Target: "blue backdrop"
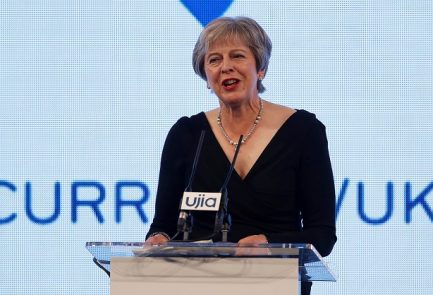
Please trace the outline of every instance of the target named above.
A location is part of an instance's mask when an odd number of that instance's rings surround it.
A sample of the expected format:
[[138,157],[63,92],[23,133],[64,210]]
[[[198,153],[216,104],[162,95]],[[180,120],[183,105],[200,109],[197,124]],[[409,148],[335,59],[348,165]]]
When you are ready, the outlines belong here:
[[433,21],[432,2],[423,0],[345,1],[283,1],[225,1],[55,0],[26,1],[2,0],[0,7],[0,294],[109,294],[109,279],[91,262],[91,256],[84,247],[86,241],[143,241],[152,217],[162,146],[168,130],[178,118],[216,107],[218,101],[208,90],[204,81],[194,74],[191,64],[192,49],[204,24],[220,15],[244,15],[254,18],[265,28],[272,40],[274,48],[268,73],[264,82],[268,90],[263,95],[264,99],[314,113],[326,125],[336,184],[338,239],[334,252],[326,259],[339,275],[338,283],[316,283],[313,287],[314,294],[433,294],[433,259],[431,253],[433,242],[433,59]]

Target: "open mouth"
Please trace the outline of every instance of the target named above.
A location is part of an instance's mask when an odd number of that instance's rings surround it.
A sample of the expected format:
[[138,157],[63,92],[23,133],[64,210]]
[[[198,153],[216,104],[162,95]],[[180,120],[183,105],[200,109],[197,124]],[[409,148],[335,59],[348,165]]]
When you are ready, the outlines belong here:
[[239,82],[239,80],[237,79],[227,79],[222,82],[223,86],[227,88],[231,88],[238,84]]

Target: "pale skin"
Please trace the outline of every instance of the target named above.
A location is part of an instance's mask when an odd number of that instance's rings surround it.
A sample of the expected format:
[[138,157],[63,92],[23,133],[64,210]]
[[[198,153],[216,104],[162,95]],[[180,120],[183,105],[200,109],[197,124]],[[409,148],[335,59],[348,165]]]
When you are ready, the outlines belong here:
[[[230,162],[234,155],[234,146],[229,143],[221,131],[217,123],[218,115],[221,109],[221,120],[225,130],[233,141],[237,142],[241,134],[246,135],[250,129],[259,111],[260,99],[257,87],[258,78],[264,78],[265,74],[264,70],[257,70],[255,58],[253,53],[248,46],[239,40],[235,39],[228,42],[217,42],[209,48],[204,61],[204,67],[206,74],[208,87],[215,93],[219,100],[220,107],[205,113],[215,136]],[[243,179],[247,176],[252,167],[278,130],[290,116],[294,114],[297,110],[268,102],[262,99],[263,103],[262,117],[254,132],[241,147],[235,166],[236,173]],[[269,242],[264,234],[258,234],[245,237],[238,241],[239,245],[253,244],[255,245]],[[167,242],[167,238],[162,235],[156,235],[146,240],[146,244],[161,244]]]

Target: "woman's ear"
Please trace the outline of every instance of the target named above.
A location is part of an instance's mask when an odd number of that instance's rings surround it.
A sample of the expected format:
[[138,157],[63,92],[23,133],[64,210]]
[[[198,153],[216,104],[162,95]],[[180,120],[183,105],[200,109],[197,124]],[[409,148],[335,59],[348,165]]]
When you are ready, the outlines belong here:
[[259,80],[263,80],[265,76],[265,71],[264,70],[260,70],[259,72],[258,70],[258,78]]

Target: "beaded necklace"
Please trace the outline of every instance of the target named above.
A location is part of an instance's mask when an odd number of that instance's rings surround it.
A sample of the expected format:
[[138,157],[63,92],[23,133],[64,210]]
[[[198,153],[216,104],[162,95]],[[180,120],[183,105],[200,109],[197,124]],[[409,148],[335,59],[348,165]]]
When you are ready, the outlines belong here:
[[[241,142],[242,144],[246,142],[248,138],[252,135],[261,119],[261,118],[263,111],[263,103],[261,98],[259,98],[259,110],[257,115],[253,123],[248,132],[243,138]],[[222,133],[230,145],[233,145],[236,149],[236,147],[239,143],[232,140],[227,133],[222,124],[221,119],[221,107],[217,118],[217,123],[222,132]]]

